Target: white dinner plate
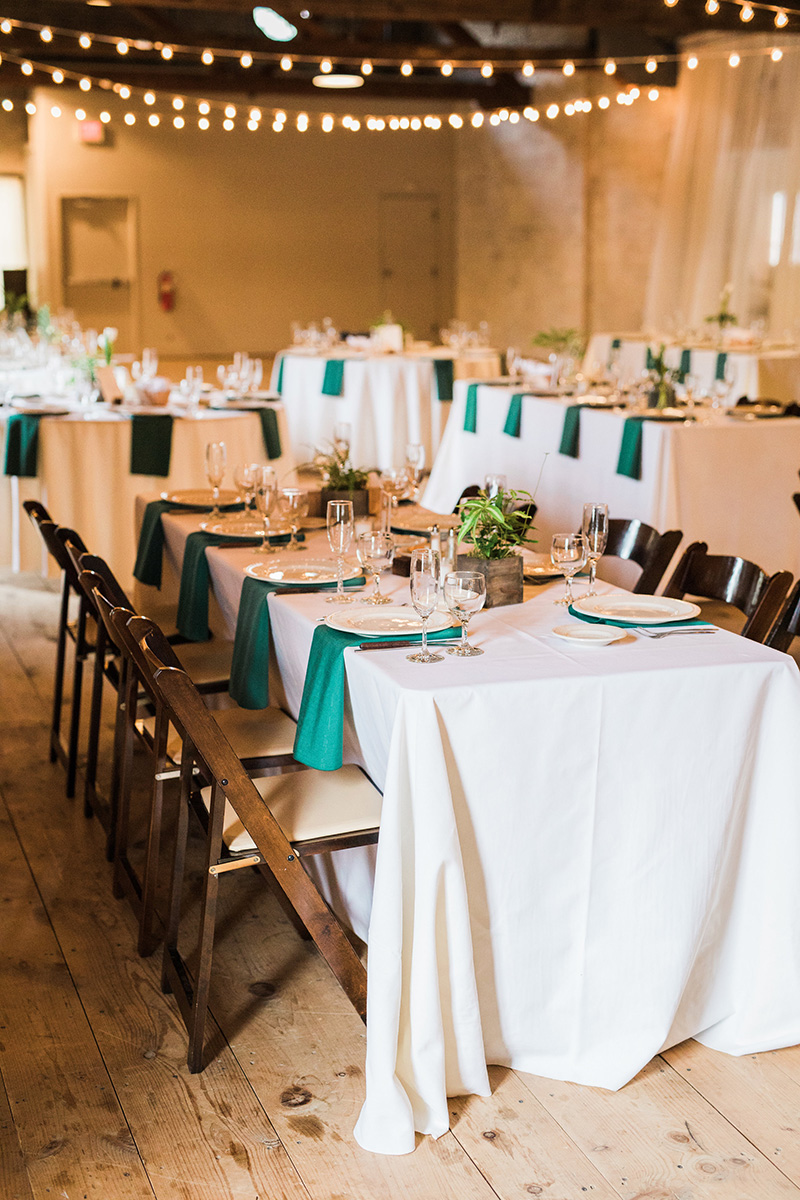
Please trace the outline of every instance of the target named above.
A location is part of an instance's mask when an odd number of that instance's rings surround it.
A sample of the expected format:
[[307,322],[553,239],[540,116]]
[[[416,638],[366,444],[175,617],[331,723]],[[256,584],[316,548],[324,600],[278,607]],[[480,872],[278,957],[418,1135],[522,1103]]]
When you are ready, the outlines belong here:
[[611,594],[603,596],[585,597],[574,602],[573,607],[577,612],[603,620],[618,620],[640,625],[655,625],[693,618],[699,615],[701,610],[698,605],[682,600],[660,596],[628,595]]
[[586,645],[604,646],[627,637],[627,631],[623,628],[599,624],[593,625],[576,623],[555,627],[552,632],[556,636],[565,640]]
[[67,408],[62,405],[49,404],[45,403],[28,403],[24,401],[11,400],[10,407],[17,412],[23,414],[57,416],[66,415],[77,410]]
[[326,517],[308,516],[304,516],[299,519],[298,524],[300,529],[308,531],[314,531],[326,528],[327,522]]
[[400,533],[413,534],[427,534],[432,525],[438,525],[440,531],[458,527],[461,519],[455,514],[438,514],[419,505],[403,505],[393,511],[391,526],[392,530]]
[[[298,585],[311,585],[337,582],[337,569],[335,560],[329,559],[306,560],[304,556],[294,554],[272,557],[263,561],[251,563],[244,568],[246,574],[256,578],[277,584]],[[355,565],[345,563],[344,579],[349,580],[361,576],[361,568]]]
[[[211,524],[205,523],[203,527],[205,532],[219,536],[225,536],[233,538],[243,538],[261,537],[263,533],[263,521],[256,517],[233,516],[226,519],[224,518]],[[290,534],[290,526],[271,522],[270,527],[270,536],[278,536]]]
[[[184,489],[171,492],[161,492],[161,499],[174,503],[202,506],[211,506],[213,502],[211,489],[203,488],[199,489]],[[226,505],[236,503],[241,499],[236,491],[230,489],[219,491],[219,504]]]
[[[404,606],[384,607],[380,611],[362,606],[345,612],[330,613],[326,618],[326,624],[339,631],[367,638],[421,634],[422,628],[422,621],[413,608]],[[428,620],[427,628],[429,633],[449,628],[453,625],[451,615],[434,612]]]

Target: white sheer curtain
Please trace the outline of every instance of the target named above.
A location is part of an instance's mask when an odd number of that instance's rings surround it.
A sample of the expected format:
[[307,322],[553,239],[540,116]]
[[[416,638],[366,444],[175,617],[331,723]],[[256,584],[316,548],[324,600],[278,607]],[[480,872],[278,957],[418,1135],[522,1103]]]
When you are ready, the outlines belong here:
[[[663,206],[653,258],[645,308],[646,329],[701,328],[705,316],[719,310],[720,291],[730,282],[733,288],[730,307],[744,327],[763,320],[765,330],[776,337],[800,336],[800,105],[800,37],[776,33],[772,35],[705,35],[687,39],[682,48],[699,59],[695,71],[683,67],[678,87],[678,112],[664,183]],[[739,66],[731,67],[727,59],[734,51],[742,57]],[[768,52],[777,45],[784,55],[775,63]]]

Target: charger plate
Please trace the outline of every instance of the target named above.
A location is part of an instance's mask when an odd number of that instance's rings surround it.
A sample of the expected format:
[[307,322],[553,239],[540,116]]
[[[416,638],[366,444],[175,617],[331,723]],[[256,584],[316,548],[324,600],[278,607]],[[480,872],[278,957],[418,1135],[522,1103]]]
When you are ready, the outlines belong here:
[[700,606],[687,601],[659,596],[652,596],[624,594],[612,594],[585,598],[574,601],[572,606],[575,611],[599,620],[624,621],[634,625],[659,625],[692,618],[701,614]]
[[[413,608],[405,606],[383,607],[380,611],[362,606],[343,613],[336,612],[328,615],[325,622],[328,626],[342,632],[366,638],[422,634],[422,620]],[[435,611],[428,620],[427,627],[429,634],[452,627],[452,619],[449,613],[445,614]]]
[[[275,584],[298,585],[309,585],[335,583],[337,579],[337,569],[335,559],[321,559],[309,560],[294,554],[271,556],[261,562],[254,562],[243,568],[246,575]],[[344,581],[362,576],[362,569],[358,566],[345,563]]]

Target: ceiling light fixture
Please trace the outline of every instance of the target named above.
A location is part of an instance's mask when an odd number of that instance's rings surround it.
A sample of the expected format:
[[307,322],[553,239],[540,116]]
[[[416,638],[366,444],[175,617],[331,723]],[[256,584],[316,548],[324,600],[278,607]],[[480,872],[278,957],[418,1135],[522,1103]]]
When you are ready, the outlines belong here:
[[262,33],[271,41],[286,42],[293,40],[297,35],[297,28],[273,9],[266,7],[255,7],[252,12],[253,20]]

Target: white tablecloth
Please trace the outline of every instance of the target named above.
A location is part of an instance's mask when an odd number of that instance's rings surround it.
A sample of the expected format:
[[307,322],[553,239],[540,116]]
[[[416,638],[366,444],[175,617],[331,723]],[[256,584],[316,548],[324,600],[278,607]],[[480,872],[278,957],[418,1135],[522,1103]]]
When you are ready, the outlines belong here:
[[661,531],[683,529],[685,542],[705,539],[711,553],[739,555],[756,562],[770,573],[784,569],[800,574],[800,521],[791,495],[800,489],[800,421],[796,417],[745,422],[722,416],[715,424],[643,423],[641,481],[616,474],[625,417],[620,413],[583,409],[580,416],[580,455],[577,460],[559,453],[565,410],[561,401],[528,396],[523,400],[520,439],[503,433],[511,395],[520,388],[479,386],[477,396],[477,433],[464,431],[466,386],[458,383],[452,412],[422,503],[439,513],[450,512],[465,486],[483,482],[486,473],[505,473],[510,487],[533,490],[539,478],[536,525],[541,548],[548,551],[551,534],[579,528],[585,501],[608,502],[612,517],[640,519]]
[[[797,349],[763,349],[757,350],[733,349],[727,352],[727,359],[735,374],[729,397],[731,404],[744,394],[751,399],[775,399],[785,403],[800,402],[800,354]],[[647,350],[658,352],[661,341],[623,336],[615,353],[622,385],[638,382],[646,368]],[[691,372],[698,380],[702,389],[712,391],[717,372],[718,350],[710,347],[689,346]],[[612,344],[616,335],[609,333],[598,333],[591,336],[584,359],[584,368],[591,373],[610,364],[612,356]],[[683,346],[667,344],[665,358],[667,365],[677,369],[680,365]]]
[[[312,354],[289,350],[277,356],[273,370],[272,385],[276,390],[283,361],[281,396],[285,403],[290,432],[299,462],[311,460],[315,448],[332,442],[335,423],[344,421],[352,424],[352,461],[356,466],[383,470],[404,465],[407,442],[423,443],[428,465],[432,462],[450,411],[450,402],[438,400],[433,362],[433,358],[454,358],[449,352],[414,355],[343,353]],[[499,356],[493,350],[472,351],[454,361],[455,377],[468,373],[471,378],[494,378],[500,374]],[[326,363],[333,359],[344,359],[343,394],[339,397],[321,394]]]
[[[40,570],[45,562],[40,540],[21,508],[23,499],[40,498],[58,523],[76,529],[92,551],[106,558],[125,587],[131,584],[136,545],[132,515],[136,494],[144,490],[153,491],[208,487],[205,472],[205,447],[208,442],[221,440],[226,442],[228,467],[224,486],[233,487],[233,468],[239,461],[267,461],[259,415],[255,412],[222,412],[202,408],[196,417],[175,416],[169,476],[165,478],[130,475],[131,421],[113,410],[98,405],[87,414],[79,411],[66,416],[42,418],[39,429],[38,478],[0,478],[0,562],[17,570]],[[282,404],[276,405],[283,454],[272,462],[280,478],[293,482],[294,459]],[[5,425],[10,410],[0,408],[0,440],[5,443]]]
[[[555,584],[523,606],[485,611],[474,617],[472,640],[486,651],[480,659],[446,659],[424,670],[406,661],[405,652],[345,653],[347,688],[345,760],[358,761],[385,792],[369,928],[367,1098],[355,1134],[363,1147],[392,1154],[414,1149],[414,1129],[437,1136],[449,1128],[447,1094],[488,1093],[487,1061],[594,1086],[621,1088],[661,1049],[692,1035],[711,1047],[739,1055],[795,1043],[800,1037],[800,953],[796,917],[800,900],[800,740],[800,676],[792,659],[729,633],[651,641],[635,634],[608,648],[579,648],[550,636],[566,615],[552,604]],[[285,704],[296,715],[316,619],[331,609],[320,595],[270,597],[271,624]],[[374,859],[350,850],[319,866],[330,892],[364,931]],[[212,582],[230,629],[250,548],[208,550]],[[165,516],[166,539],[178,557],[192,518]],[[407,599],[407,581],[388,577],[387,590]]]

